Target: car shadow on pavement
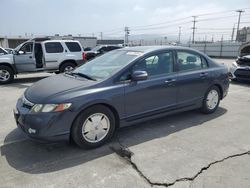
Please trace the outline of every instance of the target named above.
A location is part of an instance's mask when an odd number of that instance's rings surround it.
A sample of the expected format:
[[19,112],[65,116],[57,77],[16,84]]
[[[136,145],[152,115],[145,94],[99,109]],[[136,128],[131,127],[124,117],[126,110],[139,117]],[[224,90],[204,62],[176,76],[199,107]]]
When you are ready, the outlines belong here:
[[135,125],[119,129],[111,142],[101,147],[95,149],[87,150],[80,149],[74,144],[66,144],[64,143],[51,145],[41,144],[25,139],[21,141],[15,141],[14,136],[19,130],[16,129],[7,135],[1,148],[1,155],[5,157],[9,165],[15,169],[26,173],[35,174],[52,172],[76,166],[110,154],[114,153],[112,148],[123,147],[123,146],[130,147],[152,140],[165,137],[173,133],[196,126],[209,126],[204,124],[206,122],[218,118],[227,112],[227,110],[220,107],[215,113],[207,115],[201,114],[197,110],[186,112],[149,121]]

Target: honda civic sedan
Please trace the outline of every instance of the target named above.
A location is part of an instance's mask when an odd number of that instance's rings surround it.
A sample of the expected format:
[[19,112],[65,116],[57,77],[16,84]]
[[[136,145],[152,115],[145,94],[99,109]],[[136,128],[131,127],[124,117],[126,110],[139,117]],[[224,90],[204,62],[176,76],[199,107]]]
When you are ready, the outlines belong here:
[[71,72],[53,76],[39,81],[28,88],[17,102],[14,112],[16,122],[19,128],[32,139],[49,142],[72,139],[79,146],[85,148],[91,148],[100,146],[109,140],[118,128],[127,125],[135,124],[143,121],[168,115],[173,113],[195,109],[200,109],[203,113],[208,114],[213,113],[218,107],[220,102],[227,94],[229,86],[228,70],[225,66],[217,64],[211,59],[205,55],[199,52],[188,48],[172,46],[163,47],[151,46],[149,47],[129,47],[112,51],[89,62],[77,68]]

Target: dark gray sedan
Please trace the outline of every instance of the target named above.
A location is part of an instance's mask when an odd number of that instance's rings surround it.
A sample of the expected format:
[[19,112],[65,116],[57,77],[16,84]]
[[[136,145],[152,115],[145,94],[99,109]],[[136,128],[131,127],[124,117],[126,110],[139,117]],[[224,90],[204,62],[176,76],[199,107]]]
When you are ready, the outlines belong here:
[[217,109],[220,102],[227,94],[229,86],[228,70],[225,66],[217,64],[207,56],[197,51],[187,48],[173,46],[163,47],[154,47],[133,47],[116,50],[99,57],[81,66],[70,73],[61,74],[44,79],[36,83],[27,89],[22,97],[18,99],[16,107],[14,111],[15,117],[18,127],[32,139],[44,141],[51,141],[68,140],[71,138],[81,147],[93,148],[101,145],[111,138],[115,130],[120,127],[125,125],[132,124],[154,118],[167,115],[171,113],[194,109],[198,109],[207,114],[212,113]]

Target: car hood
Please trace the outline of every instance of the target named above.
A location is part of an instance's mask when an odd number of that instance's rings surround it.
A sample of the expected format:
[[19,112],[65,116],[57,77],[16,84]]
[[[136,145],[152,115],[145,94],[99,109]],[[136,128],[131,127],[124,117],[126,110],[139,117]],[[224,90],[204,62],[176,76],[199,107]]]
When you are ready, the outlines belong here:
[[0,55],[0,62],[8,62],[8,60],[13,59],[13,54],[3,54],[5,55]]
[[54,98],[59,98],[63,95],[70,92],[87,89],[89,87],[97,84],[97,82],[95,81],[88,80],[84,78],[80,77],[76,77],[64,74],[60,74],[58,75],[49,77],[41,80],[37,82],[31,86],[26,90],[24,94],[27,99],[31,102],[37,104],[42,104],[46,103],[50,101]]

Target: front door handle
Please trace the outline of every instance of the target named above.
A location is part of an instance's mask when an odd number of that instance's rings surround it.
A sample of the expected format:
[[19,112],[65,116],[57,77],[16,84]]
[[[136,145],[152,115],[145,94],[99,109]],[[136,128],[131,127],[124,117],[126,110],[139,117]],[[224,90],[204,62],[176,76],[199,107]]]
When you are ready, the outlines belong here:
[[177,80],[175,79],[169,79],[165,81],[165,83],[169,83],[174,82]]
[[177,80],[175,79],[168,79],[164,81],[167,85],[168,85],[170,86],[175,84],[173,83]]
[[200,75],[201,78],[205,78],[209,75],[208,74],[207,72],[204,72],[200,73]]

